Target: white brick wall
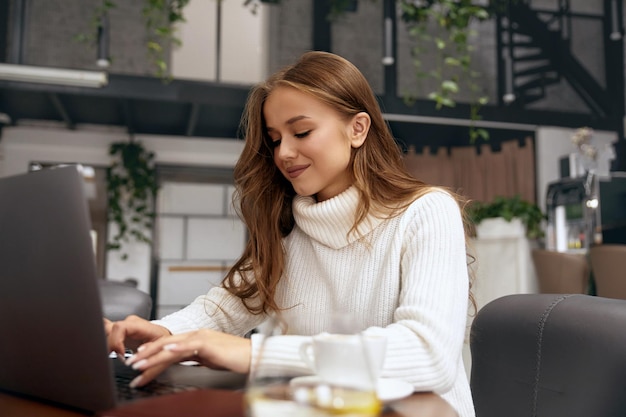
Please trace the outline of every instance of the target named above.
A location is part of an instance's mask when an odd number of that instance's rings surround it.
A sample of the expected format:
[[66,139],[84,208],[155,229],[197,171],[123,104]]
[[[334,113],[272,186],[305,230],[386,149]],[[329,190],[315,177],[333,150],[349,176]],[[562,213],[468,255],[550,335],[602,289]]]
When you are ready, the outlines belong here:
[[230,203],[234,188],[228,184],[208,184],[173,182],[165,182],[160,190],[158,201],[157,242],[159,265],[157,308],[157,318],[183,307],[199,295],[207,292],[212,286],[219,285],[229,267],[241,254],[245,245],[246,231],[244,224],[234,214]]

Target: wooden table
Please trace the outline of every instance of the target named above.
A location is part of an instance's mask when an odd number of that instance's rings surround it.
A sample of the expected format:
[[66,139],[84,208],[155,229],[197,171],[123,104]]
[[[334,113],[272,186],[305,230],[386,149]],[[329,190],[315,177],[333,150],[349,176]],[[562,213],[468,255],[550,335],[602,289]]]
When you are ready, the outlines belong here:
[[[142,400],[101,413],[97,417],[176,417],[181,416],[192,417],[196,416],[209,417],[245,417],[243,405],[243,393],[239,391],[212,389],[204,389]],[[458,416],[450,405],[438,395],[430,393],[416,393],[407,398],[393,402],[387,405],[383,414],[384,417],[453,417]],[[0,417],[84,417],[88,414],[73,411],[3,393],[0,393]]]

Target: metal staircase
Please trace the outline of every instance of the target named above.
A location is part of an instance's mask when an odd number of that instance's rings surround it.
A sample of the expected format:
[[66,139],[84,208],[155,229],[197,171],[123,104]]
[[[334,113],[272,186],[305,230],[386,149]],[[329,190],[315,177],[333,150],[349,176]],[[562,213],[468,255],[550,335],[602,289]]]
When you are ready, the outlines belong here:
[[499,87],[501,104],[514,105],[523,108],[546,97],[548,87],[566,80],[595,116],[603,118],[610,114],[610,102],[606,89],[591,75],[574,55],[571,49],[571,16],[569,0],[558,0],[558,7],[553,10],[539,10],[531,8],[531,0],[518,0],[508,2],[507,10],[498,15],[497,21],[499,60]]

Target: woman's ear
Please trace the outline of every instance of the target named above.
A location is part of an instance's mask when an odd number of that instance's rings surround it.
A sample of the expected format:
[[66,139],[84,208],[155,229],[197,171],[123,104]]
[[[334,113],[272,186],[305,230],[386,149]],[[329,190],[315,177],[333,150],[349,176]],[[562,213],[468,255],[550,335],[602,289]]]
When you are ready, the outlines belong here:
[[363,145],[367,137],[370,127],[371,123],[371,119],[368,113],[364,112],[360,112],[353,116],[350,126],[351,130],[350,140],[351,138],[351,146],[354,148],[358,148]]

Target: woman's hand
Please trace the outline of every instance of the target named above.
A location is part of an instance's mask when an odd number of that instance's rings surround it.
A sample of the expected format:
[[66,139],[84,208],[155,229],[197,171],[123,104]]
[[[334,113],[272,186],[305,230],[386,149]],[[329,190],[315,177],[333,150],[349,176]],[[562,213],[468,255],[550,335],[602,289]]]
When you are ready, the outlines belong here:
[[162,337],[139,346],[136,353],[127,360],[126,364],[143,373],[131,382],[131,387],[143,386],[153,379],[170,365],[187,360],[194,360],[205,366],[215,369],[226,369],[240,373],[248,373],[250,368],[251,344],[249,339],[207,329],[165,337]]
[[149,321],[134,315],[131,315],[121,321],[113,322],[105,318],[104,325],[108,343],[108,348],[110,352],[116,352],[119,358],[123,360],[126,348],[133,349],[144,343],[171,335],[171,333],[164,327],[154,324]]

